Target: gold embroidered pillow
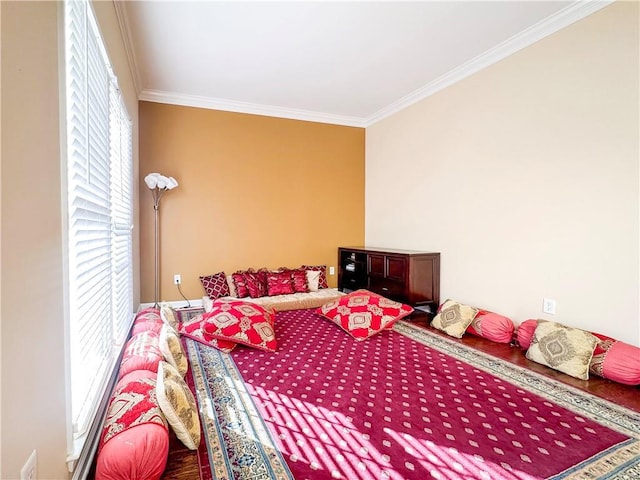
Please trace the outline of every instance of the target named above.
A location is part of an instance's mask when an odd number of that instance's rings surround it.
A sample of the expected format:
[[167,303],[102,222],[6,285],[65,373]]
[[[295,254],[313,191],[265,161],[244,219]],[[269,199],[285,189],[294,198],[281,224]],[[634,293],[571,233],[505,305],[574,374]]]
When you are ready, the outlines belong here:
[[531,360],[585,381],[588,379],[590,362],[597,343],[597,338],[592,334],[586,331],[565,326],[555,322],[546,321],[538,323],[528,350],[525,356]]
[[173,309],[169,304],[164,303],[160,305],[160,315],[163,322],[168,325],[172,328],[177,331],[178,326],[178,322]]
[[184,353],[180,339],[173,329],[165,325],[164,324],[160,334],[159,343],[159,347],[166,361],[172,365],[179,373],[183,378],[186,373],[188,368],[188,361],[186,356]]
[[188,449],[195,450],[199,447],[201,433],[199,415],[194,396],[183,379],[175,368],[166,362],[160,362],[158,370],[156,391],[158,403],[169,424],[177,436]]
[[479,309],[467,305],[461,304],[452,300],[448,299],[441,307],[438,313],[432,321],[431,325],[435,328],[444,332],[453,337],[461,338],[478,313]]

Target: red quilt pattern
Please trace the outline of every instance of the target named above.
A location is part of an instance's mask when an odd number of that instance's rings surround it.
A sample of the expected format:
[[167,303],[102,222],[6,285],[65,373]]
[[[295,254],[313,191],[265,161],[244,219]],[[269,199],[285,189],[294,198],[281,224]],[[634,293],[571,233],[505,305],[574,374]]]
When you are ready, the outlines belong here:
[[204,322],[202,328],[206,336],[223,341],[235,342],[271,352],[276,351],[277,343],[274,328],[274,314],[273,310],[251,303],[240,301],[215,303],[211,312],[203,314]]
[[203,329],[205,322],[202,314],[180,323],[179,326],[179,333],[184,336],[227,353],[235,349],[236,343],[211,337]]
[[318,308],[317,313],[332,321],[350,334],[357,340],[364,340],[386,328],[390,328],[394,322],[408,315],[413,311],[412,307],[386,298],[369,291],[361,289],[341,297]]

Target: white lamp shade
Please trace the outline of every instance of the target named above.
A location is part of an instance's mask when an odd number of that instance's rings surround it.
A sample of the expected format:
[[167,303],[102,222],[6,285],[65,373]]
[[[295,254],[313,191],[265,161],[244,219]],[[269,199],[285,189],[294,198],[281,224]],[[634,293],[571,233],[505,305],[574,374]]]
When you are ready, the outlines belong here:
[[157,187],[160,189],[165,189],[167,186],[167,178],[163,176],[159,176],[159,177],[157,180]]
[[160,174],[154,173],[150,173],[144,179],[146,184],[149,189],[153,189],[157,187],[158,182],[156,177]]
[[145,178],[145,182],[148,188],[152,190],[156,188],[163,190],[163,189],[168,190],[178,187],[178,183],[176,179],[172,177],[167,177],[155,172],[148,174]]

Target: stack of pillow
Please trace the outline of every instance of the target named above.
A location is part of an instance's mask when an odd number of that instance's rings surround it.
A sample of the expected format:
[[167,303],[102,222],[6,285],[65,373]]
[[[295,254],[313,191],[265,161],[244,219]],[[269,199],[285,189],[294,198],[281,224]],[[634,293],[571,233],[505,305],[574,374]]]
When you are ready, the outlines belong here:
[[160,478],[166,466],[169,447],[169,426],[188,449],[197,449],[200,441],[200,421],[195,399],[184,378],[189,366],[176,330],[177,323],[173,310],[164,304],[160,309],[148,308],[138,312],[135,319],[132,334],[125,347],[118,374],[118,380],[111,397],[99,444],[95,478],[99,480],[106,479],[151,480]]
[[224,271],[215,274],[199,277],[207,296],[213,300],[223,297],[229,297],[244,298],[248,297],[255,298],[307,292],[328,288],[325,265],[312,266],[304,265],[294,270],[284,267],[274,270],[269,270],[264,268],[257,270],[252,269],[240,270],[230,275],[226,275]]

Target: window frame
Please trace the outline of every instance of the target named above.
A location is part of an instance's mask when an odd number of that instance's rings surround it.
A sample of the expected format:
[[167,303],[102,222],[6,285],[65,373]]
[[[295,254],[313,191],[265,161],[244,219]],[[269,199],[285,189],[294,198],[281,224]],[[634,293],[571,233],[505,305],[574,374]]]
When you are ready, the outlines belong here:
[[[74,472],[73,478],[85,478],[96,450],[111,393],[116,382],[117,368],[134,316],[134,279],[133,262],[134,240],[134,168],[133,147],[134,131],[132,122],[114,73],[91,1],[87,0],[64,0],[60,9],[61,41],[60,84],[62,191],[65,331],[65,371],[67,398],[67,462],[70,472]],[[107,160],[108,170],[101,180],[107,179],[106,198],[108,224],[103,221],[104,240],[108,237],[108,252],[97,256],[108,255],[108,290],[104,299],[104,308],[109,311],[102,321],[108,323],[104,330],[110,333],[103,338],[107,357],[101,359],[100,370],[103,374],[90,389],[91,402],[84,406],[84,421],[80,429],[75,425],[73,384],[75,376],[74,363],[78,369],[74,343],[80,337],[74,336],[74,322],[77,318],[72,297],[78,292],[76,275],[77,251],[70,244],[79,237],[73,231],[77,210],[70,204],[79,197],[73,191],[79,187],[70,177],[78,158],[77,137],[69,130],[79,125],[76,117],[89,117],[89,90],[83,90],[86,111],[79,113],[73,110],[79,100],[71,93],[70,84],[80,78],[69,65],[83,54],[85,81],[83,87],[88,89],[90,61],[101,61],[107,76],[101,80],[107,91],[97,92],[107,100],[106,115],[102,109],[103,128],[94,129],[93,134],[105,134],[104,123],[106,118],[106,139],[102,138],[101,161]],[[84,15],[84,25],[71,25],[69,14],[73,11],[77,15]],[[87,121],[85,161],[89,170],[91,160],[89,150],[90,141]],[[84,38],[70,40],[70,26],[75,34],[84,27]],[[78,48],[83,42],[86,49],[70,52],[70,48]],[[94,50],[91,54],[87,53],[92,41]],[[114,162],[123,168],[114,169]]]

